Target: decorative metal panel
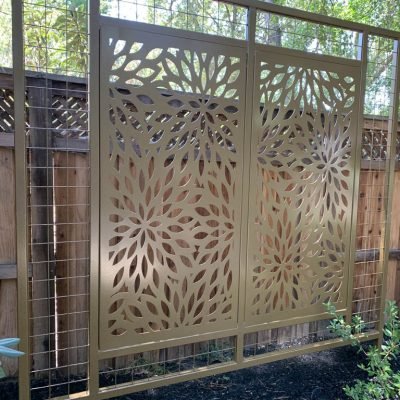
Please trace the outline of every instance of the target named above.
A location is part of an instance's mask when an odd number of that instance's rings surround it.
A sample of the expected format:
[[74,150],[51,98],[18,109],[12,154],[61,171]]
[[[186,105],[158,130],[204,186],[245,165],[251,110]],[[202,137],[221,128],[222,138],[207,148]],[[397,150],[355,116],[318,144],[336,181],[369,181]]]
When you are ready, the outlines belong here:
[[254,93],[254,107],[249,228],[249,246],[248,251],[246,321],[252,323],[315,315],[324,312],[323,303],[329,300],[344,308],[347,302],[347,270],[349,266],[351,220],[357,125],[358,121],[358,101],[356,91],[358,87],[359,71],[358,67],[330,64],[309,58],[296,57],[280,54],[258,52],[256,58]]
[[238,274],[243,134],[243,117],[245,70],[245,53],[243,49],[129,30],[103,29],[101,57],[101,186],[100,349],[107,349],[157,340],[162,340],[235,327],[237,323]]

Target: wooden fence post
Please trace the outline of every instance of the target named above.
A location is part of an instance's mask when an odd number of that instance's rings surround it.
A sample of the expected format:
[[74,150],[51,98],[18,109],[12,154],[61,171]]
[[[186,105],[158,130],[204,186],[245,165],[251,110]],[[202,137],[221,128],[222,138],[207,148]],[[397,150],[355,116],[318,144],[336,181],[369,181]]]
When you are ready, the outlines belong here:
[[[393,198],[391,214],[392,221],[391,224],[391,232],[390,249],[400,249],[400,172],[398,169],[395,174],[393,193]],[[387,299],[396,301],[399,306],[400,304],[400,260],[393,259],[395,260],[389,260],[387,282]]]
[[27,88],[28,96],[28,107],[30,132],[28,140],[29,152],[28,170],[30,179],[31,192],[30,200],[31,246],[32,278],[31,282],[32,310],[32,356],[33,370],[43,372],[55,365],[55,355],[54,314],[55,310],[54,303],[54,268],[53,261],[54,257],[53,222],[53,214],[52,141],[51,123],[50,119],[51,95],[49,88],[51,80],[35,78],[28,80]]

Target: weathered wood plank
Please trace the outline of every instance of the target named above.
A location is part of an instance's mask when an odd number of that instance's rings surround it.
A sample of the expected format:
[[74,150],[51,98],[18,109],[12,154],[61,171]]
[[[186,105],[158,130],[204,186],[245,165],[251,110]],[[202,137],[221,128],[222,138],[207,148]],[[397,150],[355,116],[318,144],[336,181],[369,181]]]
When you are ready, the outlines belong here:
[[[15,210],[15,176],[14,151],[10,149],[0,149],[0,263],[16,264],[16,233]],[[0,316],[0,337],[17,337],[17,282],[14,275],[14,279],[0,280],[0,302],[2,309]],[[18,361],[8,358],[1,358],[2,365],[7,375],[13,376],[17,374]]]
[[89,159],[87,155],[56,152],[54,158],[55,171],[54,176],[55,187],[54,192],[54,198],[56,218],[56,258],[58,329],[58,347],[63,350],[59,354],[59,363],[61,374],[64,366],[70,366],[68,370],[64,368],[65,373],[82,376],[87,373],[88,346],[89,276],[89,171]]
[[[391,231],[390,246],[396,248],[400,248],[400,172],[396,172],[394,178],[393,197],[391,215]],[[388,266],[387,285],[387,292],[386,299],[393,300],[400,304],[400,257],[395,260],[392,258],[389,262]]]
[[0,133],[0,148],[14,148],[14,134],[8,133]]
[[358,203],[358,212],[356,232],[356,249],[360,250],[380,248],[383,229],[385,185],[385,173],[377,171],[361,171],[360,178],[359,196]]

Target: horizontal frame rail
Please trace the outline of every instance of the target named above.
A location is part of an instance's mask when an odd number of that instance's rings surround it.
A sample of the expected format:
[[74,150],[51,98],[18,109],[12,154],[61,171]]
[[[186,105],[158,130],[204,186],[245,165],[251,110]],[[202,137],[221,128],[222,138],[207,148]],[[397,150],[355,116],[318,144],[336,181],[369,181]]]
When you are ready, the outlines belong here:
[[262,1],[258,0],[224,0],[225,3],[232,4],[264,11],[306,21],[314,22],[318,24],[327,25],[370,34],[382,36],[389,38],[396,39],[400,39],[400,32],[395,31],[383,28],[376,27],[361,23],[343,20],[341,19],[320,14],[312,13],[305,11]]

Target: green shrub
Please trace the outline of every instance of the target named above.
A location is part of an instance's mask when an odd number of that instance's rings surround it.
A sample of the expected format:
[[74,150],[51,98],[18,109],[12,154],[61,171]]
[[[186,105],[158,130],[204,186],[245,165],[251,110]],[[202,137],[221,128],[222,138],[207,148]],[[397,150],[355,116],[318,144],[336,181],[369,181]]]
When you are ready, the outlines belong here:
[[382,344],[379,349],[376,345],[371,345],[366,347],[362,345],[359,336],[363,332],[365,325],[360,316],[354,316],[348,325],[342,315],[338,315],[334,306],[330,303],[326,304],[327,310],[334,318],[331,322],[329,328],[334,333],[345,340],[350,341],[351,345],[357,347],[359,352],[364,354],[366,362],[358,366],[368,374],[368,379],[364,381],[357,380],[353,387],[347,386],[343,389],[347,396],[354,400],[400,399],[400,372],[397,364],[397,371],[395,363],[400,353],[400,328],[399,309],[394,302],[388,302],[385,311],[385,324],[383,334],[384,335]]

